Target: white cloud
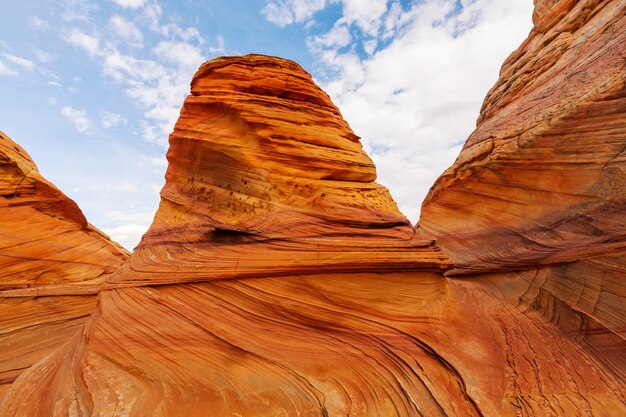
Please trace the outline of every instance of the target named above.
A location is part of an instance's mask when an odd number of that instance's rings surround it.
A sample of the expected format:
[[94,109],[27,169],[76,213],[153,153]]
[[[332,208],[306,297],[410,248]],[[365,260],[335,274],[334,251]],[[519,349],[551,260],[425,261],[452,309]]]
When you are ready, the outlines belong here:
[[141,223],[145,224],[151,222],[154,216],[154,212],[149,210],[132,211],[128,212],[117,210],[112,210],[104,213],[105,220],[121,222],[137,223]]
[[31,61],[22,57],[21,57],[7,53],[2,54],[5,58],[5,59],[13,63],[14,64],[19,66],[26,70],[31,71],[35,69],[36,65]]
[[29,27],[33,29],[41,31],[45,31],[49,29],[50,27],[49,23],[40,17],[38,16],[33,16],[29,19],[28,23]]
[[196,28],[192,27],[182,28],[178,25],[174,23],[161,24],[157,21],[156,25],[151,28],[154,32],[163,36],[170,39],[177,39],[186,42],[192,42],[194,41],[200,44],[204,43],[204,40],[200,33]]
[[387,12],[387,0],[343,0],[343,9],[344,17],[347,22],[354,23],[366,34],[370,36],[376,36],[380,25],[382,16]]
[[109,235],[113,240],[119,243],[128,249],[131,250],[138,244],[142,236],[148,229],[154,216],[154,212],[150,210],[136,211],[127,212],[115,210],[106,212],[104,216],[107,222],[113,224],[113,226],[103,228],[103,231]]
[[141,32],[135,24],[125,19],[121,16],[117,15],[113,15],[109,21],[109,26],[113,33],[117,35],[120,39],[130,45],[139,47],[143,46],[143,37]]
[[76,109],[70,106],[66,106],[62,108],[61,114],[74,124],[79,133],[87,133],[91,128],[92,124],[85,111]]
[[[144,116],[147,120],[141,121],[142,136],[145,140],[165,146],[167,142],[167,137],[177,118],[180,107],[189,90],[188,83],[197,66],[191,66],[189,58],[181,55],[181,61],[172,67],[150,60],[143,60],[112,50],[106,57],[103,63],[103,72],[125,86],[127,95],[140,107],[145,109]],[[165,50],[164,46],[161,51]]]
[[139,186],[135,183],[130,182],[130,181],[125,180],[115,183],[110,183],[106,184],[105,188],[111,190],[113,190],[121,192],[136,192]]
[[45,51],[41,49],[37,48],[34,48],[34,53],[36,57],[39,61],[43,63],[47,63],[53,60],[54,58],[52,55]]
[[100,40],[98,36],[94,35],[90,35],[85,33],[77,28],[73,28],[72,30],[62,32],[62,36],[63,40],[72,45],[78,47],[82,49],[89,55],[93,57],[101,54],[100,47]]
[[0,76],[3,75],[17,75],[18,73],[12,69],[8,67],[1,61],[0,62]]
[[160,32],[160,22],[162,15],[162,9],[158,3],[154,2],[147,5],[142,9],[142,14],[144,19],[148,24],[151,30],[155,32]]
[[161,41],[153,50],[155,54],[159,57],[162,62],[167,62],[182,68],[193,69],[197,69],[200,64],[204,61],[203,54],[199,48],[186,42],[176,41]]
[[269,21],[281,27],[297,23],[302,23],[306,21],[319,11],[325,9],[328,5],[341,2],[343,6],[343,15],[341,20],[349,24],[355,23],[366,35],[375,36],[381,23],[381,19],[387,10],[387,6],[388,0],[271,0],[266,5],[261,12]]
[[[142,155],[139,158],[139,166],[144,167],[156,173],[162,174],[167,166],[168,162],[165,155],[154,156]],[[157,194],[160,188],[157,184]]]
[[216,36],[217,46],[209,48],[209,52],[213,54],[225,53],[225,44],[224,37],[221,35]]
[[132,251],[136,245],[140,242],[141,238],[148,228],[150,224],[145,224],[127,223],[119,226],[102,228],[102,231],[108,235],[112,240],[118,243],[127,249]]
[[150,164],[156,167],[162,168],[167,166],[168,162],[165,156],[160,156],[162,157],[153,157],[149,158],[149,160]]
[[158,43],[153,52],[157,60],[140,59],[122,53],[115,49],[107,51],[103,63],[103,72],[125,86],[127,95],[138,105],[145,110],[144,114],[145,120],[140,122],[143,139],[166,146],[168,137],[179,114],[180,108],[184,99],[189,92],[189,81],[199,66],[205,59],[199,47],[185,41],[177,40],[166,40]]
[[[166,146],[168,137],[179,114],[180,108],[189,90],[189,81],[199,66],[208,56],[225,52],[223,36],[216,36],[216,46],[206,45],[206,41],[195,27],[182,27],[171,20],[167,23],[161,23],[162,13],[160,6],[155,2],[146,3],[133,23],[118,15],[112,16],[108,23],[109,31],[99,31],[92,25],[91,35],[76,27],[61,33],[65,41],[80,48],[101,65],[102,73],[121,86],[137,107],[143,110],[143,120],[138,120],[136,131],[147,141]],[[139,44],[143,38],[140,28],[147,28],[150,32],[150,39],[157,45],[150,50],[142,49],[130,53],[125,47],[129,42]],[[109,125],[109,121],[100,121]]]
[[113,0],[114,3],[123,8],[136,9],[141,7],[145,5],[145,0]]
[[[426,0],[403,7],[399,1],[342,0],[344,12],[330,31],[309,37],[307,45],[317,58],[318,71],[321,76],[320,85],[328,92],[356,133],[361,136],[364,147],[377,165],[379,182],[389,187],[401,210],[414,221],[418,219],[421,202],[436,178],[454,161],[462,144],[473,129],[484,96],[496,80],[501,63],[524,39],[531,27],[532,2],[521,0],[508,1],[484,0],[463,1],[459,9],[457,0]],[[296,0],[279,2],[288,11],[292,11]],[[293,14],[281,20],[282,25],[297,22]],[[347,44],[348,34],[352,40]]]
[[76,21],[89,22],[91,17],[91,13],[99,10],[99,7],[97,3],[94,3],[87,0],[64,0],[64,10],[61,16],[62,19],[66,21]]
[[333,48],[340,49],[350,44],[352,40],[352,37],[349,30],[349,26],[343,20],[339,20],[329,32],[315,37],[307,42],[310,48],[316,49],[320,47],[325,48]]
[[117,127],[118,126],[127,124],[128,120],[119,114],[114,112],[102,111],[100,115],[100,120],[103,127],[108,129]]
[[43,75],[47,77],[51,78],[57,81],[60,81],[61,79],[57,74],[49,70],[41,68],[39,68],[39,72]]
[[307,20],[317,12],[323,9],[330,3],[336,2],[336,0],[272,0],[263,8],[261,12],[271,22],[281,27],[296,23],[301,23]]

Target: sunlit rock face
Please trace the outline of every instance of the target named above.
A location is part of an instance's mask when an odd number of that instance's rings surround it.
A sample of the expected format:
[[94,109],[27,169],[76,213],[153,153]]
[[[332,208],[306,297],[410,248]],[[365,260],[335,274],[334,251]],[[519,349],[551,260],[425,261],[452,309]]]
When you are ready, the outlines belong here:
[[103,282],[105,278],[118,269],[128,256],[127,251],[89,224],[77,204],[41,176],[34,162],[22,148],[0,131],[0,291],[16,289],[49,287],[89,281],[93,283]]
[[450,281],[435,273],[384,273],[332,274],[216,281],[201,283],[129,288],[100,292],[99,309],[93,316],[85,333],[35,366],[15,383],[3,406],[4,415],[117,416],[237,416],[438,416],[575,415],[585,409],[588,415],[619,416],[624,409],[620,402],[620,378],[609,362],[536,314],[516,306],[525,282],[516,276]]
[[538,1],[534,17],[534,27],[526,41],[508,57],[501,70],[500,77],[485,99],[475,131],[470,136],[456,161],[436,182],[423,204],[420,230],[432,234],[457,265],[448,275],[537,268],[626,250],[626,116],[626,66],[626,3],[622,1],[563,1]]
[[329,98],[300,66],[291,61],[259,55],[248,55],[243,57],[217,58],[202,65],[192,80],[191,89],[170,139],[166,184],[161,193],[161,202],[152,225],[133,255],[130,262],[111,282],[116,284],[175,283],[227,278],[304,274],[324,272],[383,271],[415,269],[442,270],[448,266],[445,256],[429,241],[415,237],[413,227],[397,207],[387,189],[376,183],[375,168],[355,135]]
[[626,133],[626,3],[622,1],[537,1],[533,29],[527,40],[505,62],[499,79],[485,99],[476,129],[469,138],[455,163],[437,181],[424,202],[418,229],[436,237],[439,244],[452,259],[456,267],[446,272],[446,276],[465,276],[500,271],[526,282],[527,287],[519,299],[520,306],[528,306],[591,351],[623,380],[626,367],[625,335],[626,327]]
[[[538,2],[535,32],[505,64],[502,77],[487,98],[477,129],[454,166],[433,186],[417,231],[410,226],[385,189],[376,183],[374,167],[336,108],[295,62],[257,55],[211,60],[199,69],[170,140],[167,180],[155,221],[130,259],[101,285],[96,309],[81,333],[66,332],[72,338],[27,370],[0,394],[0,416],[222,416],[383,417],[446,416],[624,416],[625,258],[618,235],[626,230],[608,208],[620,203],[620,179],[597,181],[587,211],[576,211],[560,189],[579,180],[559,176],[578,157],[582,162],[565,173],[586,177],[620,166],[609,127],[619,130],[625,109],[582,112],[576,101],[568,102],[571,77],[550,77],[514,70],[516,58],[537,64],[548,54],[534,41],[567,20],[573,36],[586,36],[590,43],[608,30],[603,22],[624,18],[623,2],[551,2]],[[492,155],[499,146],[481,148],[480,130],[497,132],[523,127],[534,136],[509,153],[507,164]],[[540,225],[557,215],[567,218],[585,215],[597,223],[596,231],[568,224],[534,237],[535,244],[521,245],[518,235],[530,241],[524,225]],[[536,130],[553,107],[526,104],[528,94],[559,109],[570,105],[567,140],[545,143],[566,130]],[[619,74],[624,63],[614,59],[622,44],[609,48],[597,44],[590,62],[585,48],[567,66],[602,63],[605,71]],[[590,77],[574,89],[600,106],[621,98],[598,100],[596,78]],[[598,237],[586,253],[575,249],[573,233]],[[537,171],[551,166],[557,171],[540,183],[555,203],[539,191]],[[535,186],[523,186],[516,176],[526,163]],[[519,198],[534,217],[509,214]],[[478,222],[478,213],[497,201],[490,221]],[[535,255],[541,245],[553,245],[554,260]],[[478,176],[497,172],[498,184]],[[524,79],[513,100],[507,92]],[[570,157],[556,157],[562,149],[573,149]],[[595,118],[607,116],[601,130]],[[608,42],[624,34],[617,30]]]
[[30,156],[17,144],[0,131],[0,401],[13,381],[30,366],[54,351],[76,334],[95,307],[98,286],[126,260],[128,253],[88,223],[76,204],[41,176]]

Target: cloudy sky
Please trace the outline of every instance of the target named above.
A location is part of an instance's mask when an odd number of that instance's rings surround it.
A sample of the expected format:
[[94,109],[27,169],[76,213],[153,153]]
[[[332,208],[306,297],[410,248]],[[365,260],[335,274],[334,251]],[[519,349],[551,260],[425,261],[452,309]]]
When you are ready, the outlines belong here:
[[420,204],[436,177],[452,163],[473,127],[484,95],[496,79],[501,63],[526,37],[531,27],[532,0],[64,0],[2,1],[0,13],[0,129],[28,150],[43,174],[79,204],[89,221],[132,250],[151,222],[164,181],[166,143],[189,87],[190,78],[202,62],[216,56],[261,53],[286,57],[299,62],[332,97],[378,167],[379,182],[388,187],[403,212],[413,221],[418,220]]

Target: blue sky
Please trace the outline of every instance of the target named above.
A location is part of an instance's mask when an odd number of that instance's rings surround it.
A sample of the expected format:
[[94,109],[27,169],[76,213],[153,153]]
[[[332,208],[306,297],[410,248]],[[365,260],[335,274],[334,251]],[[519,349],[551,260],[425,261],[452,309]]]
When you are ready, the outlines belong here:
[[483,97],[496,79],[502,61],[523,41],[531,27],[532,0],[200,0],[54,0],[36,0],[0,4],[0,129],[27,149],[44,175],[79,204],[89,221],[131,250],[149,225],[158,204],[166,163],[167,139],[189,88],[190,78],[202,62],[216,56],[262,53],[293,59],[307,69],[334,100],[378,167],[379,182],[388,187],[404,213],[416,222],[420,205],[434,179],[453,162],[466,138],[473,129]]

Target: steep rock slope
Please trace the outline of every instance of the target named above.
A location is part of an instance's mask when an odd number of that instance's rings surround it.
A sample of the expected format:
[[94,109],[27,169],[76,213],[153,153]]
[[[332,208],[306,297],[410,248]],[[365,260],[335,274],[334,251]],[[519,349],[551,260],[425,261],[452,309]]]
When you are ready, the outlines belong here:
[[420,230],[436,237],[457,266],[448,275],[535,268],[626,250],[626,71],[626,2],[590,0],[576,1],[536,1],[534,27],[526,41],[504,63],[498,80],[485,99],[476,129],[470,136],[456,162],[436,182],[423,204]]
[[[623,339],[625,312],[623,228],[619,215],[623,197],[622,159],[624,110],[621,106],[622,48],[624,1],[536,1],[535,28],[526,42],[504,64],[502,76],[486,100],[478,126],[455,165],[438,180],[425,204],[419,230],[415,234],[384,189],[374,182],[374,168],[338,111],[304,71],[291,61],[255,55],[212,60],[199,68],[171,139],[167,181],[154,223],[134,254],[102,287],[97,308],[84,331],[21,375],[0,403],[0,416],[317,416],[384,417],[443,416],[625,416],[624,387],[626,368]],[[453,257],[454,267],[439,249],[439,245]]]
[[[170,165],[160,207],[153,224],[129,262],[106,282],[97,308],[84,332],[21,376],[0,406],[0,416],[269,416],[539,416],[550,415],[619,416],[625,413],[623,348],[609,329],[619,329],[623,315],[611,298],[594,301],[599,288],[584,286],[558,299],[549,293],[585,271],[601,275],[621,265],[619,258],[608,261],[611,255],[547,268],[455,279],[443,277],[450,264],[433,241],[416,238],[384,189],[374,183],[374,169],[332,104],[294,62],[257,55],[212,60],[199,69],[171,140]],[[577,303],[606,317],[602,325],[576,314],[567,303]],[[619,282],[612,281],[604,295],[624,299]],[[310,113],[324,115],[310,122]]]
[[428,240],[415,239],[413,227],[400,212],[386,189],[375,182],[375,168],[355,135],[325,93],[313,83],[310,75],[294,62],[256,55],[218,59],[203,64],[192,80],[191,93],[185,101],[178,121],[170,138],[169,165],[158,211],[150,229],[123,270],[110,281],[115,284],[174,283],[212,279],[341,271],[419,269],[441,270],[447,267],[446,257]]
[[12,383],[21,373],[71,339],[82,327],[86,319],[95,307],[98,286],[127,259],[128,253],[88,223],[76,204],[41,176],[29,154],[0,131],[0,401]]
[[88,280],[94,283],[100,283],[126,260],[128,252],[88,223],[78,205],[41,176],[34,162],[22,148],[0,131],[0,291],[77,283]]
[[238,416],[349,416],[353,417],[474,416],[620,416],[624,413],[622,380],[604,359],[546,322],[541,315],[515,307],[523,282],[508,275],[498,279],[448,280],[436,273],[334,274],[228,280],[101,291],[99,306],[84,334],[32,368],[19,379],[0,410],[2,416]]
[[495,271],[524,271],[513,273],[528,286],[518,302],[538,312],[570,335],[575,335],[586,348],[598,352],[623,379],[626,368],[626,280],[626,129],[626,1],[536,1],[533,30],[527,40],[505,62],[498,81],[485,98],[476,129],[469,138],[455,163],[437,181],[424,202],[418,230],[433,235],[456,264],[447,276],[467,275]]

